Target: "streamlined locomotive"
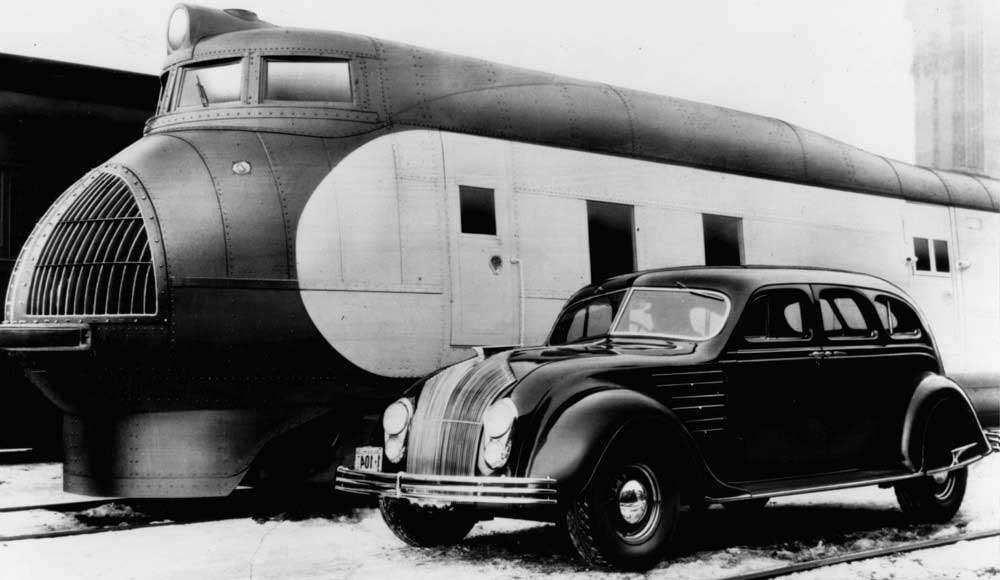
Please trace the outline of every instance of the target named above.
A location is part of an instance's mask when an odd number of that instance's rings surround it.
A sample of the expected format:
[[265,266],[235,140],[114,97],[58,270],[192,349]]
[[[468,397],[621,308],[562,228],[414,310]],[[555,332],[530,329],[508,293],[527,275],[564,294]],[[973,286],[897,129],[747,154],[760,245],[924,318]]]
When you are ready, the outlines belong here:
[[880,275],[906,288],[931,319],[952,377],[966,372],[971,386],[1000,386],[991,346],[1000,336],[999,182],[983,177],[929,170],[882,158],[775,119],[441,53],[352,34],[280,28],[249,12],[179,5],[170,17],[160,99],[141,139],[80,179],[50,207],[21,251],[8,288],[0,345],[14,354],[33,382],[64,411],[65,488],[78,493],[169,497],[223,495],[237,486],[311,477],[328,480],[365,430],[414,378],[467,357],[469,346],[540,342],[565,300],[582,284],[633,269],[686,264],[775,263],[843,267]]

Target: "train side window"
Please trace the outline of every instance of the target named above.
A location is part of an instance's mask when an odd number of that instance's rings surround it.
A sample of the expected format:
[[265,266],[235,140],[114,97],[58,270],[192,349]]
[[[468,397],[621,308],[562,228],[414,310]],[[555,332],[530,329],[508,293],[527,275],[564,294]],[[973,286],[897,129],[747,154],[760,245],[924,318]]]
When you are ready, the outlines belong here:
[[950,262],[948,246],[948,242],[944,240],[915,237],[913,240],[914,248],[914,255],[916,259],[915,266],[916,271],[950,273]]
[[262,92],[262,101],[336,102],[352,102],[349,62],[341,60],[289,58],[265,58]]
[[769,292],[754,299],[747,308],[741,322],[742,333],[745,340],[751,343],[796,340],[809,340],[812,334],[806,322],[806,316],[809,306],[809,299],[803,292],[796,290],[782,290]]
[[950,272],[950,265],[947,240],[933,240],[935,271],[940,272]]
[[592,282],[596,282],[615,275],[631,272],[635,269],[634,210],[632,205],[587,200],[587,209],[589,256]]
[[492,235],[497,235],[496,227],[494,189],[465,186],[459,186],[461,233]]
[[705,257],[705,264],[710,266],[741,265],[743,261],[742,257],[743,251],[741,235],[742,225],[742,220],[736,217],[707,214],[702,214]]
[[207,107],[218,104],[225,103],[239,102],[241,97],[242,81],[242,64],[240,60],[229,60],[221,63],[217,61],[208,64],[183,67],[179,94],[176,108]]
[[919,318],[913,310],[900,300],[886,296],[877,296],[875,300],[876,309],[883,327],[892,339],[912,339],[919,338],[922,334]]

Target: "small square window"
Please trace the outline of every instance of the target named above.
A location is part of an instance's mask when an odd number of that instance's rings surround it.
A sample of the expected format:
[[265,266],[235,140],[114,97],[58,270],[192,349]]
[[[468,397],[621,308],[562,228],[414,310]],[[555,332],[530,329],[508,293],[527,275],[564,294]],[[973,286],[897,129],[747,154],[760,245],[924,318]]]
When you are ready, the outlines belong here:
[[929,240],[926,238],[918,238],[914,237],[914,254],[916,258],[916,263],[915,268],[919,271],[930,271],[931,269],[929,245]]
[[496,223],[495,214],[494,191],[490,189],[466,186],[459,186],[461,232],[471,234],[496,235]]
[[933,240],[935,270],[939,272],[950,272],[950,266],[948,248],[948,243],[944,240]]

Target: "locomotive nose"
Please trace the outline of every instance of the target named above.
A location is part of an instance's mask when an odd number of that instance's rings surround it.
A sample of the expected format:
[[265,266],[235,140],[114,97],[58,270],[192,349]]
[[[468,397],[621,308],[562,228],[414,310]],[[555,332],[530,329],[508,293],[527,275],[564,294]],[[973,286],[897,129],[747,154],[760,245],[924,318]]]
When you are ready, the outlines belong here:
[[161,312],[161,297],[165,289],[165,263],[156,215],[145,188],[132,171],[120,165],[107,164],[84,177],[63,194],[40,221],[23,249],[11,280],[6,307],[6,320],[11,321],[55,321],[69,318],[98,320],[156,318]]

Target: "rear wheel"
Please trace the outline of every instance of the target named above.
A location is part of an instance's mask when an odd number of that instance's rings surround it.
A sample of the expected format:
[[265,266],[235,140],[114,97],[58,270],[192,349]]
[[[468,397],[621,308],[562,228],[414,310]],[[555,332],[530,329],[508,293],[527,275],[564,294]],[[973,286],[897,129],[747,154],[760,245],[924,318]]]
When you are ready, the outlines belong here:
[[571,541],[584,560],[594,566],[633,570],[643,570],[651,568],[663,558],[669,547],[677,525],[679,505],[679,495],[676,482],[659,464],[644,456],[630,460],[607,460],[601,465],[587,489],[583,490],[568,508],[566,515],[567,528]]
[[911,519],[922,522],[944,523],[950,520],[958,510],[964,498],[968,473],[965,467],[945,473],[903,481],[895,485],[896,497],[904,513]]
[[383,519],[396,536],[408,544],[419,547],[450,545],[458,542],[465,537],[477,521],[473,514],[455,509],[416,506],[407,501],[393,498],[380,498],[379,505]]

